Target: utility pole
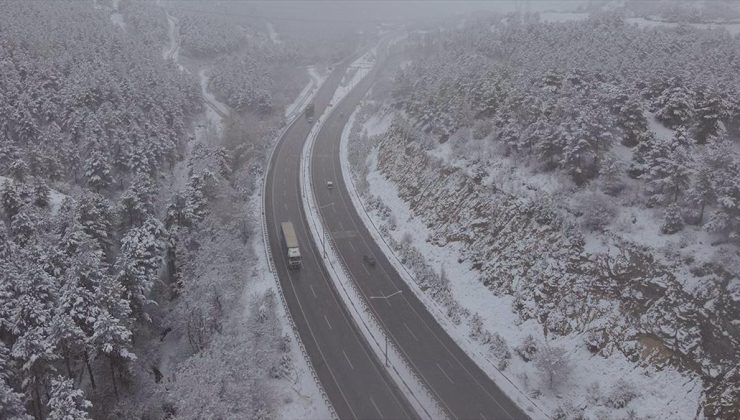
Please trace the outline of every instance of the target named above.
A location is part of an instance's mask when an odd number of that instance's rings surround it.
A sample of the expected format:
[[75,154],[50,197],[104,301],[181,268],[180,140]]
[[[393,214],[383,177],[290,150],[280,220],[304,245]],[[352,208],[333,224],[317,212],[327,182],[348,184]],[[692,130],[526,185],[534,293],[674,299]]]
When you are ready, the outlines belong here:
[[[367,298],[372,299],[384,299],[386,300],[393,296],[397,295],[402,293],[402,290],[397,290],[397,291],[388,295],[384,296],[370,296]],[[388,357],[388,333],[384,331],[385,341],[385,366],[387,367],[389,366]]]

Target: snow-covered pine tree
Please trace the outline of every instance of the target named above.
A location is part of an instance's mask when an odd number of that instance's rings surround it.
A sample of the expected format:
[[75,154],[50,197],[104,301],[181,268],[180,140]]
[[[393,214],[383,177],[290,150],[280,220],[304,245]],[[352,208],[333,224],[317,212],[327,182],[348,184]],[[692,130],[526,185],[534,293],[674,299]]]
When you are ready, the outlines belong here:
[[661,232],[665,234],[672,234],[678,232],[683,229],[683,220],[681,214],[680,208],[676,203],[672,203],[666,208],[664,217],[664,221],[661,227]]
[[13,384],[15,374],[12,369],[10,353],[8,349],[2,341],[0,341],[0,418],[10,420],[31,420],[31,416],[28,415],[23,401],[23,395],[15,390]]
[[702,144],[706,143],[709,138],[717,136],[720,132],[720,121],[728,117],[729,104],[715,92],[703,92],[696,105],[696,109],[695,113],[696,123],[694,134],[697,143]]
[[656,142],[650,153],[647,161],[649,186],[648,191],[650,197],[648,203],[652,205],[676,202],[681,194],[688,189],[693,164],[689,154],[690,141],[687,136],[685,128],[679,126],[673,138]]
[[55,378],[51,379],[48,406],[48,420],[87,420],[91,419],[88,412],[92,408],[92,404],[84,398],[83,391],[74,387],[74,380],[58,376]]
[[10,181],[5,181],[0,188],[0,199],[4,216],[6,220],[9,220],[18,213],[23,204],[23,203],[19,186],[14,182]]
[[648,130],[647,121],[643,113],[642,105],[639,98],[631,97],[626,100],[625,104],[621,106],[617,115],[617,121],[623,133],[622,143],[626,146],[631,147],[636,146],[642,137],[641,135]]
[[94,192],[103,192],[112,184],[111,166],[108,157],[102,152],[98,150],[94,150],[85,161],[84,168],[84,173],[87,184]]
[[107,255],[110,249],[113,232],[113,227],[114,213],[109,201],[99,194],[93,193],[85,193],[80,199],[77,206],[75,219],[83,228],[85,233],[89,235],[97,241],[100,247]]
[[715,190],[717,207],[710,217],[707,224],[707,229],[725,234],[728,239],[736,242],[740,241],[740,162],[737,158],[733,158],[722,161],[723,167],[717,168],[715,183]]
[[166,244],[165,239],[166,231],[157,219],[149,218],[141,226],[130,229],[121,241],[121,252],[116,263],[117,280],[122,284],[134,315],[139,321],[150,321],[144,309],[151,301],[148,295],[158,275],[158,271],[163,261]]
[[154,197],[156,193],[155,187],[148,175],[139,173],[126,191],[122,194],[119,202],[119,206],[121,217],[121,222],[124,228],[135,226],[142,224],[147,218],[153,214],[154,208]]
[[694,93],[685,86],[678,86],[664,91],[658,101],[659,107],[655,115],[657,119],[664,123],[671,128],[681,126],[688,126],[693,118],[694,112]]

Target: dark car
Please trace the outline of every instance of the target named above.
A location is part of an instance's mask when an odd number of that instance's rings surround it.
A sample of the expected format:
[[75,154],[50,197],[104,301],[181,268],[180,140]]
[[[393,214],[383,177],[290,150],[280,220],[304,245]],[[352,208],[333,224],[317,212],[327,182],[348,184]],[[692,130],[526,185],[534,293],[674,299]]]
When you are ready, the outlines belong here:
[[371,266],[375,266],[376,262],[374,256],[370,255],[363,255],[363,261],[367,264]]

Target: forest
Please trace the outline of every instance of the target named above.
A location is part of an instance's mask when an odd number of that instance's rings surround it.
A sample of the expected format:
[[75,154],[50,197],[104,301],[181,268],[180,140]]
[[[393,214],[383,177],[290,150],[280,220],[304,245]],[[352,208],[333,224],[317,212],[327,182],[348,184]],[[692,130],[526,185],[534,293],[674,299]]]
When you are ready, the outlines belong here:
[[[260,66],[285,66],[291,58],[264,42],[265,35],[250,30],[243,35],[217,19],[180,13],[179,39],[190,60],[220,59],[226,63],[213,84],[217,94],[240,111],[229,117],[221,140],[212,129],[200,129],[204,106],[199,78],[161,55],[168,42],[168,12],[153,2],[127,0],[107,2],[56,1],[52,2],[4,1],[0,6],[0,349],[0,419],[158,418],[200,416],[198,410],[241,412],[250,417],[265,417],[274,406],[259,377],[281,377],[289,372],[285,337],[276,329],[273,296],[256,303],[264,313],[246,318],[251,336],[233,335],[236,328],[243,329],[239,307],[247,276],[254,275],[240,263],[254,260],[249,239],[257,221],[240,214],[247,206],[289,96],[300,89],[301,78],[280,80],[280,90],[260,74],[247,78],[248,88],[230,87],[234,80],[253,73],[251,65],[225,65],[240,59],[223,55],[239,44],[262,51]],[[192,389],[176,381],[175,376],[203,381],[202,369],[214,369],[213,355],[219,363],[242,363],[242,374],[215,378],[236,390],[252,389],[253,399],[222,398],[189,408],[212,391],[205,385]],[[244,355],[266,346],[277,350],[264,352],[269,358]],[[203,270],[223,271],[208,281],[202,280]],[[204,289],[221,290],[202,300]],[[235,348],[234,342],[245,339],[252,344]],[[257,92],[261,101],[244,98]],[[259,45],[244,40],[262,38]]]

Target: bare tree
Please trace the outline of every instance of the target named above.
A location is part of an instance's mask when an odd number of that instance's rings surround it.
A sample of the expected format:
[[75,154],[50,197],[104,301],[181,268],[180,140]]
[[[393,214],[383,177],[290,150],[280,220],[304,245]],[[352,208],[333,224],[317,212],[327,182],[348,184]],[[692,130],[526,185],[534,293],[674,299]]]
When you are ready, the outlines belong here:
[[548,389],[554,389],[568,378],[572,369],[566,352],[563,348],[546,345],[539,349],[535,361],[536,366],[543,374],[547,378]]

